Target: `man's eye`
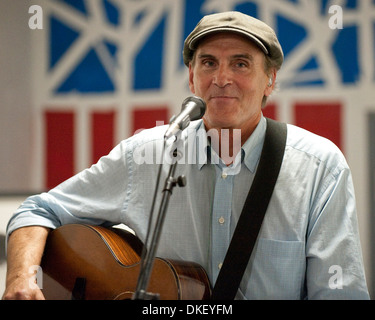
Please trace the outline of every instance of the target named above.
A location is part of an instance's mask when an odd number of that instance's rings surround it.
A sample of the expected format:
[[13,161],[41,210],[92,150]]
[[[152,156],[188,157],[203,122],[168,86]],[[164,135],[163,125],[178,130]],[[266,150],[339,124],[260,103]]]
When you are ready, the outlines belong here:
[[205,60],[207,61],[203,61],[203,65],[207,67],[213,67],[215,65],[214,61],[210,60]]
[[237,62],[236,65],[238,68],[244,68],[248,65],[246,63],[242,62]]

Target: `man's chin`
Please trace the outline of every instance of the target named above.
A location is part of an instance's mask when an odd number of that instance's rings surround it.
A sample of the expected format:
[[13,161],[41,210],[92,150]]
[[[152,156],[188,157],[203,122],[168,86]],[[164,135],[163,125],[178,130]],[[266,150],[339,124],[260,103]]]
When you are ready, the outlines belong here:
[[220,115],[218,115],[214,117],[203,117],[203,119],[206,129],[217,128],[233,128],[233,124],[237,123],[227,115],[218,116]]

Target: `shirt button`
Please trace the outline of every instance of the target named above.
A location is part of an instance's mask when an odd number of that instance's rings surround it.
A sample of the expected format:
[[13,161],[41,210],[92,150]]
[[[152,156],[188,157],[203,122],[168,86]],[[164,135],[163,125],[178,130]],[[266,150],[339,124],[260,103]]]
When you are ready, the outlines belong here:
[[219,271],[220,270],[222,266],[222,263],[219,263],[218,266]]
[[223,172],[221,176],[224,180],[225,179],[227,178],[227,173],[225,172]]
[[218,220],[220,224],[224,224],[225,220],[224,217],[220,217]]

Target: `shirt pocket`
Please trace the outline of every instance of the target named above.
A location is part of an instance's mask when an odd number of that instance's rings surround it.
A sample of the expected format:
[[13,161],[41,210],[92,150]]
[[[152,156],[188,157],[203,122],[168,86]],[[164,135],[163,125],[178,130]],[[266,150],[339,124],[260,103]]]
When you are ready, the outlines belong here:
[[301,299],[304,286],[304,277],[306,264],[305,259],[305,243],[300,241],[283,241],[260,238],[258,242],[247,269],[241,287],[245,297],[251,299]]

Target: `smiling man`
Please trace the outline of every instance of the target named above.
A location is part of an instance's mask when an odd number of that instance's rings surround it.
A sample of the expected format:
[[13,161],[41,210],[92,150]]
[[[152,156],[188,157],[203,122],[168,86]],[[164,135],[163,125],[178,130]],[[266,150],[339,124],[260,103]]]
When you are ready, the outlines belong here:
[[[207,105],[207,110],[204,116],[204,123],[207,130],[237,129],[241,130],[241,145],[247,140],[255,129],[261,118],[262,114],[261,109],[263,97],[271,94],[276,75],[276,70],[271,70],[268,76],[265,71],[265,57],[262,51],[257,46],[241,35],[226,33],[217,33],[204,39],[204,43],[199,45],[193,60],[189,65],[189,85],[192,92],[206,101]],[[231,136],[228,141],[234,141]],[[232,150],[236,153],[240,150]]]
[[[212,285],[216,283],[233,234],[241,215],[244,204],[258,167],[269,123],[262,115],[262,107],[274,88],[277,73],[283,61],[282,49],[273,30],[263,22],[238,12],[225,12],[204,17],[186,39],[183,52],[184,62],[189,68],[189,86],[193,94],[202,97],[208,106],[203,120],[193,121],[181,135],[184,146],[199,136],[214,148],[199,148],[198,144],[186,149],[200,159],[200,153],[207,153],[208,162],[177,163],[176,175],[185,174],[188,186],[175,190],[171,198],[158,249],[158,257],[192,261],[204,266]],[[236,294],[236,299],[369,299],[364,272],[358,229],[354,190],[350,170],[340,150],[328,140],[291,125],[287,125],[286,144],[281,168],[253,251]],[[96,164],[71,178],[48,192],[27,198],[11,219],[8,226],[8,269],[5,299],[22,298],[36,299],[44,297],[40,291],[29,287],[29,266],[40,264],[44,246],[49,231],[64,224],[79,223],[109,226],[122,222],[131,228],[143,242],[146,236],[154,184],[158,174],[159,165],[135,161],[136,149],[151,148],[157,155],[163,148],[164,134],[168,127],[164,126],[144,131],[122,142]],[[237,155],[235,162],[221,153],[225,141],[233,141],[228,147],[230,154]],[[233,138],[235,131],[240,132],[240,141],[224,139],[226,135]],[[250,244],[241,242],[239,253]],[[216,153],[220,161],[211,161]],[[339,271],[332,275],[332,267]],[[235,164],[238,170],[231,170]],[[239,272],[234,266],[233,273]]]

